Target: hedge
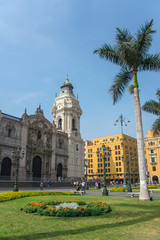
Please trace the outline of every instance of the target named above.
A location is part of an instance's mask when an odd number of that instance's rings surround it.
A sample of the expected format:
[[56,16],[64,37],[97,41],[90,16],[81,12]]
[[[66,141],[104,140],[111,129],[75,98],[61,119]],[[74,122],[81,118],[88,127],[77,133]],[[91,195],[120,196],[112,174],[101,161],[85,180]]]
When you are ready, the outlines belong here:
[[52,192],[38,191],[36,192],[10,192],[0,193],[0,202],[8,201],[21,198],[25,197],[38,196],[53,195],[75,195],[74,193],[70,192]]

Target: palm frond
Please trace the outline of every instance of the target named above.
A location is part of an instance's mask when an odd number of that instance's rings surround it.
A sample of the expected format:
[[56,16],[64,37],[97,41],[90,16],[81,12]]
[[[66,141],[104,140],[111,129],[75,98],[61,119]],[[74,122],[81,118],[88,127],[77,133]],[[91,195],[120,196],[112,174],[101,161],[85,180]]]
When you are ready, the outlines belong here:
[[149,100],[151,101],[147,101],[142,107],[143,110],[147,112],[152,113],[155,115],[156,115],[160,116],[160,103],[153,100]]
[[136,35],[135,41],[134,48],[136,52],[139,57],[146,55],[151,45],[152,41],[152,34],[156,32],[152,29],[153,23],[153,18],[151,21],[146,23],[143,25],[141,25]]
[[127,29],[123,29],[121,30],[118,28],[116,28],[117,31],[116,36],[117,44],[119,44],[121,42],[130,42],[133,38],[133,37],[129,32]]
[[113,97],[113,104],[114,104],[122,97],[123,93],[124,92],[127,85],[128,85],[132,78],[132,72],[128,71],[128,69],[124,68],[122,68],[120,72],[116,75],[113,83],[109,90],[109,92]]
[[160,104],[160,89],[157,89],[156,95],[158,99],[158,100]]
[[156,71],[160,70],[160,52],[159,54],[149,55],[149,54],[144,57],[142,61],[141,59],[141,63],[138,68],[139,71],[146,71],[144,70]]
[[99,55],[100,58],[105,58],[106,60],[110,60],[109,61],[121,66],[125,65],[124,64],[124,63],[120,57],[118,53],[115,49],[115,48],[107,44],[103,44],[105,45],[102,45],[102,47],[97,49],[93,51],[93,53]]
[[133,42],[133,36],[129,33],[127,29],[119,30],[121,29],[117,28],[116,39],[116,49],[119,54],[125,63],[131,68],[133,65],[135,57],[136,57],[135,54],[133,47],[132,48]]
[[152,127],[153,132],[154,130],[153,134],[155,135],[160,133],[160,118],[156,119],[157,120],[153,123]]

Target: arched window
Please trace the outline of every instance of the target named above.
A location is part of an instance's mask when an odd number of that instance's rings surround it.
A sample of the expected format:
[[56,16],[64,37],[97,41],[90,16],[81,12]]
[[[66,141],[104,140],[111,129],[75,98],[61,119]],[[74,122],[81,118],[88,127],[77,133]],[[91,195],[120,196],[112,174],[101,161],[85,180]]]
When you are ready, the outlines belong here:
[[8,132],[8,137],[11,137],[11,131],[12,131],[9,127]]
[[62,120],[61,117],[58,121],[58,129],[62,129]]
[[75,119],[72,119],[72,130],[76,130],[75,125]]
[[38,131],[37,138],[40,139],[41,139],[41,131]]

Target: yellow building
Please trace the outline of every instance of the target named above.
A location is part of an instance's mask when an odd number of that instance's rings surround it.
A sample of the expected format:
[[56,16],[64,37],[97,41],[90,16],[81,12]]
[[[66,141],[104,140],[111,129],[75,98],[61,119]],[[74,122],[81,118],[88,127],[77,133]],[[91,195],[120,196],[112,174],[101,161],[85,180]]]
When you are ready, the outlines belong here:
[[[104,144],[106,148],[110,147],[112,155],[108,156],[108,148],[106,152],[107,156],[105,162],[106,176],[107,182],[117,182],[122,183],[124,178],[124,172],[127,180],[128,178],[128,165],[129,167],[129,174],[132,182],[138,181],[138,168],[137,145],[137,141],[136,139],[124,134],[118,134],[110,136],[105,137],[95,138],[94,137],[93,142],[89,141],[86,141],[85,157],[86,157],[88,164],[87,170],[88,180],[90,181],[103,179],[104,175],[103,176],[104,170],[104,154],[102,146]],[[99,151],[99,155],[97,157],[97,151]]]
[[148,131],[148,133],[149,134],[145,135],[144,143],[145,141],[145,151],[146,167],[148,174],[148,181],[149,183],[153,183],[156,181],[158,184],[160,177],[160,133],[154,136],[153,133],[153,131]]

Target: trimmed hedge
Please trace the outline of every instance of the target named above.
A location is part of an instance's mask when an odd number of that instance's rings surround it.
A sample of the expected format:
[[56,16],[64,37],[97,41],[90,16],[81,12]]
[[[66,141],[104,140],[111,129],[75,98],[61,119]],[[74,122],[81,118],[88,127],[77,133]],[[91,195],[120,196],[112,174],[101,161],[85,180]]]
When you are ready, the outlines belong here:
[[[128,187],[116,187],[118,188],[113,188],[109,191],[114,192],[123,192],[127,191]],[[155,186],[149,185],[148,184],[148,189],[155,189],[158,187],[154,185]],[[140,189],[139,185],[138,187],[130,187],[134,190],[135,189]]]
[[0,193],[0,202],[8,201],[21,198],[26,197],[37,196],[58,195],[75,195],[74,193],[70,192],[52,192],[38,191],[36,192],[10,192]]

